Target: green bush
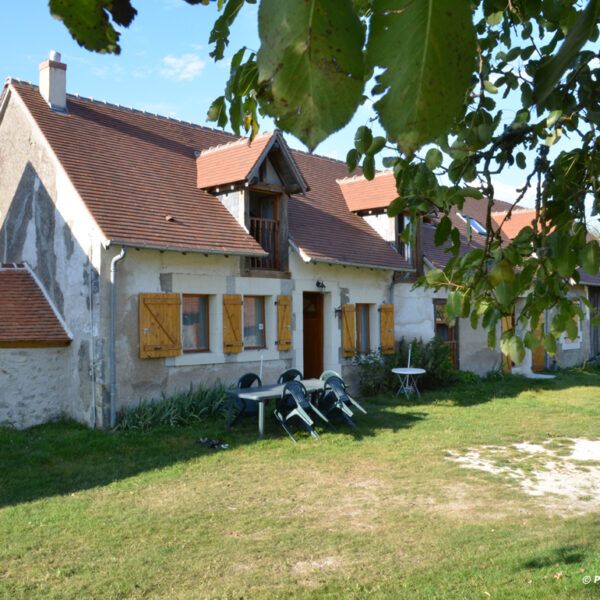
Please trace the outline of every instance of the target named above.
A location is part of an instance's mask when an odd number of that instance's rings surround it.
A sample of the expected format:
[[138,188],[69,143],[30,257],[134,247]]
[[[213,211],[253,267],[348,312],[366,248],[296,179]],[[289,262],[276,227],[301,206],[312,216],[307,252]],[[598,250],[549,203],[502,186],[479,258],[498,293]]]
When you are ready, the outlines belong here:
[[167,397],[163,394],[160,399],[142,400],[136,407],[126,408],[120,413],[117,428],[123,430],[147,430],[154,427],[179,427],[192,425],[215,417],[224,417],[226,412],[226,387],[221,385],[213,388],[208,388],[201,386],[196,387],[190,386],[189,390]]
[[383,355],[378,351],[356,357],[355,362],[359,369],[360,387],[362,395],[371,396],[387,392],[396,391],[399,385],[398,377],[390,371],[393,367],[407,367],[409,347],[412,343],[411,366],[425,369],[426,373],[418,378],[419,389],[431,389],[448,386],[458,381],[458,371],[453,367],[449,349],[442,339],[434,338],[426,343],[421,340],[408,341],[403,338],[397,345],[396,353],[388,355]]

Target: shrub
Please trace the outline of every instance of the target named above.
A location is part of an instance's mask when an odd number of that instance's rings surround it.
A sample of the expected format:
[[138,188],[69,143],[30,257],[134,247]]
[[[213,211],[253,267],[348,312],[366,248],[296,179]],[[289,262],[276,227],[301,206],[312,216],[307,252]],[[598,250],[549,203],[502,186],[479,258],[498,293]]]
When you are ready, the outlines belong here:
[[167,397],[163,394],[160,399],[142,400],[137,406],[124,409],[120,414],[118,429],[125,430],[147,430],[151,428],[160,426],[175,427],[189,426],[215,417],[224,417],[226,412],[226,387],[221,385],[213,388],[208,388],[201,386],[196,387],[190,386],[189,390]]
[[458,373],[452,364],[449,349],[442,339],[434,338],[426,343],[421,340],[407,341],[403,338],[398,344],[395,354],[383,355],[378,351],[356,357],[355,362],[359,369],[360,387],[362,394],[369,396],[392,391],[396,391],[399,385],[398,377],[391,372],[391,368],[406,366],[408,362],[408,349],[412,343],[411,366],[425,369],[426,373],[418,378],[419,389],[431,389],[449,385],[458,381]]

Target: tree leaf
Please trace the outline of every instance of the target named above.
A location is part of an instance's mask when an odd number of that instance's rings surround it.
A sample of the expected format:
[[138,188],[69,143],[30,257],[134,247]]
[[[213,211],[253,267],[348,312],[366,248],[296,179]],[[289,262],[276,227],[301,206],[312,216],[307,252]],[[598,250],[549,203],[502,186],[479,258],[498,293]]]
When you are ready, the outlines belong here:
[[382,136],[376,136],[373,140],[366,153],[374,155],[378,153],[384,148],[386,143],[386,139]]
[[581,265],[588,274],[592,275],[596,275],[600,267],[600,247],[596,241],[589,241],[580,251],[580,259]]
[[374,0],[366,58],[371,67],[385,69],[376,79],[388,91],[374,105],[381,123],[389,136],[397,140],[402,150],[408,153],[445,132],[462,111],[475,66],[476,38],[469,2],[449,0]]
[[600,0],[589,0],[586,9],[580,12],[577,18],[570,28],[564,42],[556,55],[547,60],[535,73],[534,82],[534,101],[539,105],[544,102],[556,86],[579,52],[596,30],[598,15],[600,11]]
[[447,240],[451,233],[452,226],[452,222],[448,216],[444,216],[440,221],[436,228],[434,236],[434,242],[436,246],[441,246]]
[[432,148],[428,150],[428,151],[425,157],[425,161],[427,166],[432,170],[434,170],[442,165],[443,160],[443,156],[441,152],[436,148]]
[[544,348],[547,353],[553,355],[556,353],[556,338],[550,332],[544,336]]
[[359,126],[356,132],[354,140],[355,148],[362,154],[366,154],[373,141],[372,131],[366,126]]
[[349,172],[353,172],[356,168],[360,159],[360,154],[354,147],[348,151],[346,158],[346,163],[348,167]]
[[522,339],[516,335],[512,334],[507,336],[503,336],[501,340],[501,351],[506,355],[516,364],[520,364],[525,358],[525,349]]
[[114,27],[111,20],[118,25],[128,27],[138,13],[129,0],[49,0],[49,6],[52,16],[62,21],[78,44],[90,51],[119,54],[121,50],[118,42],[120,34]]
[[363,98],[365,71],[363,50],[365,31],[350,0],[262,0],[259,9],[259,31],[261,46],[257,56],[261,106],[266,113],[275,119],[277,126],[295,135],[312,150],[325,138],[348,123]]
[[366,155],[363,161],[363,165],[362,165],[364,177],[368,180],[372,180],[375,175],[375,163],[373,155]]

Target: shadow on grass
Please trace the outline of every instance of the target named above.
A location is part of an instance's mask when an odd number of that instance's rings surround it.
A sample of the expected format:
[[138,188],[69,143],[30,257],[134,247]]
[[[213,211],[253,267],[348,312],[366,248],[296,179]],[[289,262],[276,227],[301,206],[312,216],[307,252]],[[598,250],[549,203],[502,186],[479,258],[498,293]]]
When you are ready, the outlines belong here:
[[[61,422],[48,424],[22,431],[0,427],[0,507],[13,505],[52,496],[68,494],[117,481],[145,472],[167,467],[176,463],[227,451],[215,451],[198,444],[197,440],[202,437],[216,438],[227,442],[231,448],[254,445],[258,442],[256,417],[247,417],[233,430],[227,431],[223,421],[208,421],[193,427],[155,429],[147,432],[125,431],[115,432],[92,430],[74,422]],[[378,430],[398,431],[412,426],[427,417],[427,413],[412,411],[398,413],[388,404],[365,404],[369,414],[356,419],[359,430],[353,430],[342,423],[336,425],[336,431],[320,427],[322,437],[351,433],[355,439],[376,435]],[[275,420],[267,418],[265,440],[292,446],[291,442]],[[300,444],[308,444],[313,442],[301,435]],[[267,451],[264,446],[258,445],[255,452]]]
[[[600,387],[600,373],[596,370],[571,369],[559,372],[555,379],[536,380],[517,375],[499,375],[467,383],[460,383],[447,388],[422,391],[421,398],[412,396],[408,399],[403,395],[397,397],[397,404],[401,406],[421,406],[431,404],[447,404],[453,406],[471,406],[488,402],[494,399],[513,397],[525,392],[532,392],[565,390],[574,387]],[[375,399],[389,400],[391,394],[384,394]]]
[[583,562],[586,556],[586,550],[581,546],[576,546],[571,545],[564,546],[554,549],[550,552],[542,556],[531,559],[523,563],[523,567],[530,569],[539,569],[546,568],[557,565],[568,565],[579,564]]

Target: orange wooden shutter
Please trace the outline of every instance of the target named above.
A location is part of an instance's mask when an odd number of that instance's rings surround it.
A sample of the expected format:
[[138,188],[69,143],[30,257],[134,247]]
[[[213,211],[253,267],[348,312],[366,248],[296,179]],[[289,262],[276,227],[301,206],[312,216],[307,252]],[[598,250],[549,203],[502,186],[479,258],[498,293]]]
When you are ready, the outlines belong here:
[[139,350],[141,359],[179,356],[182,350],[181,341],[181,299],[179,294],[139,294]]
[[384,354],[392,354],[395,350],[394,325],[394,304],[382,304],[380,308],[380,329],[381,351]]
[[351,357],[355,355],[356,351],[356,336],[355,313],[355,304],[344,304],[342,307],[342,355],[345,357]]
[[242,296],[235,294],[225,294],[223,297],[223,337],[224,353],[229,354],[240,353],[243,348],[242,323]]
[[277,299],[278,336],[277,346],[280,351],[289,351],[291,348],[292,337],[291,320],[291,309],[292,301],[291,296],[286,296],[280,295]]

